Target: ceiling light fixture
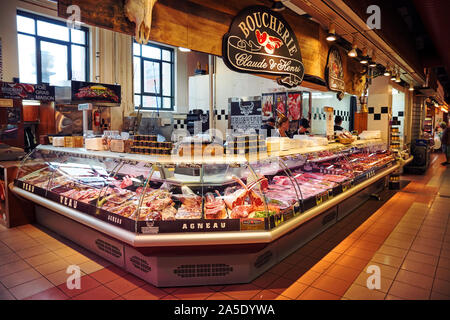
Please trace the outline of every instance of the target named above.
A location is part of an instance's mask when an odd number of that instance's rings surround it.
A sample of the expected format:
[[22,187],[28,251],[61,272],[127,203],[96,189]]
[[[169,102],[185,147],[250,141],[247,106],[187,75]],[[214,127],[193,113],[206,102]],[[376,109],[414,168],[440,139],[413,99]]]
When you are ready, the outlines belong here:
[[400,75],[400,71],[398,70],[397,69],[397,73],[395,81],[396,83],[400,83],[401,81]]
[[409,87],[409,91],[414,91],[414,86],[410,84]]
[[336,36],[335,28],[333,23],[330,23],[329,27],[328,36],[327,34],[326,40],[330,42],[336,41],[337,37]]
[[369,60],[369,58],[367,54],[367,50],[365,47],[362,52],[362,59],[360,61],[361,64],[368,64]]
[[377,65],[378,64],[374,61],[376,60],[375,51],[373,51],[372,56],[369,62],[369,67],[375,68]]
[[273,0],[274,4],[272,6],[271,10],[278,12],[282,11],[286,8],[282,2],[284,1],[282,0]]
[[389,66],[389,62],[386,67],[384,72],[384,76],[389,76],[391,75],[391,71]]
[[191,50],[191,49],[180,47],[179,46],[179,50],[182,52],[190,52]]
[[357,50],[356,52],[357,47],[355,37],[353,40],[352,49],[348,52],[348,56],[353,58],[357,57]]
[[391,76],[390,80],[393,81],[397,80],[396,79],[396,73],[395,66],[392,70]]

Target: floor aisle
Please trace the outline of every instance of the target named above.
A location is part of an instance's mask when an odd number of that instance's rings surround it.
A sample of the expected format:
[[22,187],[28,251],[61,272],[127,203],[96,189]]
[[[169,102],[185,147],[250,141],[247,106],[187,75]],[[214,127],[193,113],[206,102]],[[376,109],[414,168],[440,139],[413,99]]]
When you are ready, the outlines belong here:
[[[157,288],[127,273],[72,243],[40,227],[29,225],[11,229],[0,227],[0,299],[251,299],[450,299],[450,169],[439,165],[444,157],[433,155],[433,164],[425,175],[407,175],[402,178],[411,182],[399,192],[386,191],[382,195],[382,201],[371,200],[251,283],[238,285],[171,288]],[[73,264],[79,265],[83,273],[80,290],[68,290],[66,286],[66,267]],[[366,272],[367,266],[377,266],[381,272],[379,289],[368,290],[366,283],[370,274]]]

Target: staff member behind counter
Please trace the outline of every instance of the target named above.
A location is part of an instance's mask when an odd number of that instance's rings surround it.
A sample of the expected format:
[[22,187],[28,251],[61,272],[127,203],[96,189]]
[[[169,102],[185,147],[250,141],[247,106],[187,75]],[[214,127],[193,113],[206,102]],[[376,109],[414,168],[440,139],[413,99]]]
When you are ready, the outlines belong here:
[[274,135],[272,136],[277,137],[287,137],[291,138],[291,136],[289,130],[290,126],[288,118],[285,116],[279,116],[276,122],[276,128],[277,128]]
[[341,125],[343,120],[341,116],[336,116],[334,122],[335,120],[334,131],[343,131],[344,129]]

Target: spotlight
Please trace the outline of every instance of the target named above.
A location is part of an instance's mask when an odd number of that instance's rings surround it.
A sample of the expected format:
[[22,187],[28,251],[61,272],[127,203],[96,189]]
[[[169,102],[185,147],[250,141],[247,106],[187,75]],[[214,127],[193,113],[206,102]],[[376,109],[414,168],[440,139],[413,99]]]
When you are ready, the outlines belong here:
[[179,46],[179,50],[182,52],[190,52],[191,50],[191,49],[180,47]]
[[369,67],[375,68],[377,65],[376,61],[375,63],[376,58],[375,55],[375,49],[372,54],[372,56],[369,62]]
[[337,38],[336,35],[335,29],[333,24],[331,22],[330,24],[328,34],[326,38],[327,41],[331,42],[336,41]]
[[282,11],[286,8],[282,2],[282,0],[272,0],[274,1],[274,5],[273,3],[271,10],[278,12]]
[[360,63],[363,64],[368,64],[369,60],[367,53],[367,49],[365,47],[362,52],[362,60],[360,60]]
[[352,49],[348,52],[348,56],[353,58],[357,57],[357,50],[356,52],[357,47],[355,39],[353,39]]
[[390,71],[389,67],[386,67],[384,72],[384,76],[390,76],[391,75],[391,71]]
[[409,87],[409,91],[414,91],[414,86],[410,85]]

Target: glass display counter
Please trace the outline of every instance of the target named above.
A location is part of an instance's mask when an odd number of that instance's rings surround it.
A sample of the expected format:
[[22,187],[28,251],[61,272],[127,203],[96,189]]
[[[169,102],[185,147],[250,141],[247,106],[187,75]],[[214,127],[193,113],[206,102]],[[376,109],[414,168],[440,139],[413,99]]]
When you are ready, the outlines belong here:
[[[245,282],[255,277],[286,255],[337,221],[339,204],[357,194],[360,204],[362,191],[377,183],[377,189],[385,187],[384,179],[399,166],[381,141],[358,142],[351,145],[334,144],[329,146],[250,158],[209,158],[194,162],[163,156],[152,156],[89,151],[82,149],[39,146],[23,160],[12,190],[18,195],[35,203],[38,222],[85,246],[117,264],[157,285],[171,285]],[[160,262],[172,259],[181,253],[196,261],[210,260],[211,255],[217,255],[217,261],[236,261],[235,270],[241,269],[239,260],[249,261],[255,271],[243,274],[238,272],[228,278],[218,276],[206,279],[184,277],[180,284],[178,274],[151,276],[138,270],[134,261],[138,258],[147,263],[153,258]],[[253,259],[267,259],[263,266],[255,268]],[[272,257],[260,258],[271,246]],[[86,237],[78,237],[82,229]],[[115,258],[109,256],[116,252]],[[119,258],[117,252],[122,252]]]

